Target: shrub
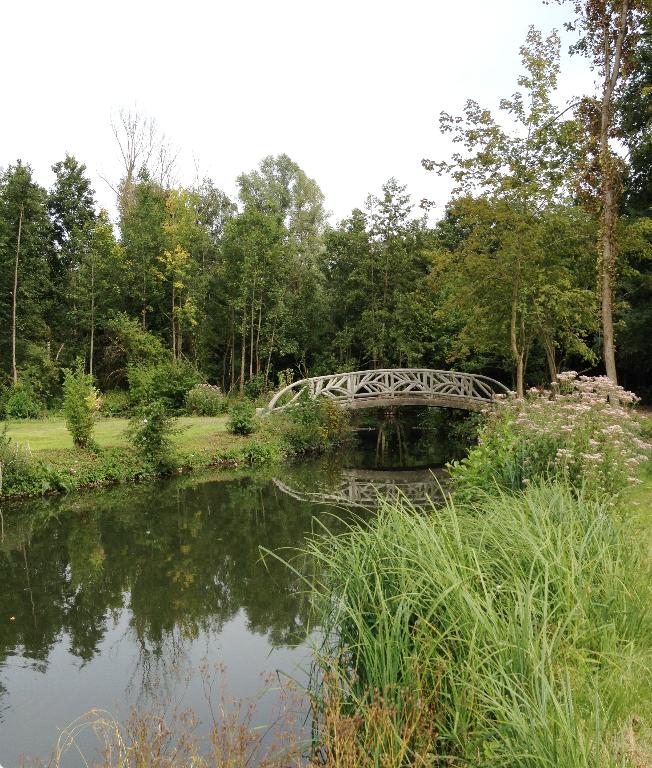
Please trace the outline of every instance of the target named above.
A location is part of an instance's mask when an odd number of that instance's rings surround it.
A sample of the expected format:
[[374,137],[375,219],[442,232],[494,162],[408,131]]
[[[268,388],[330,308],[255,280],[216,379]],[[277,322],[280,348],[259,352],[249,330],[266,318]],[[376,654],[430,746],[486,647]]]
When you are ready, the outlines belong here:
[[226,426],[228,431],[234,434],[243,435],[247,435],[252,433],[256,430],[255,417],[255,410],[253,405],[247,401],[238,401],[232,406]]
[[243,452],[244,459],[250,464],[262,464],[271,463],[279,460],[282,456],[282,452],[280,448],[276,443],[270,442],[263,443],[254,441],[247,446]]
[[474,494],[479,489],[491,490],[497,488],[516,490],[539,478],[564,478],[575,487],[596,493],[616,494],[628,484],[637,482],[634,476],[635,467],[647,458],[643,453],[652,447],[642,439],[640,422],[630,407],[637,398],[614,384],[606,377],[578,377],[573,371],[559,376],[560,394],[544,390],[531,390],[524,399],[500,399],[480,431],[478,445],[471,450],[467,458],[453,465],[451,471],[459,494]]
[[6,426],[0,434],[0,495],[8,495],[17,487],[23,486],[32,477],[31,466],[31,456],[28,451],[22,448],[6,435]]
[[139,366],[150,366],[164,361],[168,353],[164,348],[160,339],[142,327],[142,323],[124,313],[119,313],[109,320],[106,327],[108,343],[106,347],[104,364],[109,369],[111,381],[115,384],[121,384],[126,382],[129,368]]
[[64,392],[63,409],[67,427],[71,434],[75,445],[83,448],[87,446],[91,440],[96,412],[99,408],[100,402],[99,394],[93,384],[93,377],[85,373],[82,360],[77,360],[75,367],[64,371],[63,394]]
[[175,431],[174,426],[174,420],[169,416],[165,404],[159,401],[154,401],[137,409],[130,422],[127,432],[128,437],[135,448],[143,454],[145,458],[159,469],[172,469],[172,447],[171,438]]
[[43,403],[38,397],[29,380],[20,380],[5,391],[2,400],[2,410],[6,418],[11,419],[17,419],[38,418],[42,415],[43,409]]
[[100,413],[105,416],[110,417],[115,417],[129,415],[131,408],[129,393],[123,390],[110,390],[101,394],[101,398]]
[[51,407],[60,399],[61,391],[62,369],[57,360],[51,358],[48,349],[40,345],[27,343],[25,352],[26,362],[20,373],[20,377],[29,383],[38,401],[47,407]]
[[168,411],[173,414],[183,413],[187,394],[193,387],[201,381],[201,375],[193,365],[184,360],[175,361],[171,360],[154,365],[140,366],[130,366],[128,374],[130,398],[134,404],[141,405],[157,401],[163,404]]
[[293,453],[316,453],[321,452],[334,445],[342,444],[349,434],[349,428],[347,415],[338,405],[325,397],[313,398],[307,389],[303,389],[297,402],[283,414],[284,425],[282,431],[284,439]]
[[219,386],[207,384],[197,384],[186,394],[186,410],[190,415],[205,416],[216,416],[225,412],[226,408],[226,400]]
[[255,400],[267,391],[268,387],[267,384],[267,380],[264,374],[260,373],[253,376],[245,383],[244,388],[246,396],[251,399]]

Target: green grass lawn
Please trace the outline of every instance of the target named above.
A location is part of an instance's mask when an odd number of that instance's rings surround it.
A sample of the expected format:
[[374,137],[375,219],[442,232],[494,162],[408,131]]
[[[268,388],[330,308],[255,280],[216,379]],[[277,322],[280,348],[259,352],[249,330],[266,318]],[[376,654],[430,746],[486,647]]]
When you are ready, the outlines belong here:
[[[73,443],[63,418],[49,418],[40,420],[11,421],[7,422],[7,435],[19,443],[28,446],[34,453],[51,450],[72,449]],[[185,448],[199,447],[208,443],[215,434],[225,432],[227,416],[217,417],[182,417],[177,420],[176,426],[180,430],[172,439],[179,446]],[[94,438],[101,447],[127,446],[128,442],[124,434],[129,420],[120,418],[108,418],[97,421],[94,432]]]

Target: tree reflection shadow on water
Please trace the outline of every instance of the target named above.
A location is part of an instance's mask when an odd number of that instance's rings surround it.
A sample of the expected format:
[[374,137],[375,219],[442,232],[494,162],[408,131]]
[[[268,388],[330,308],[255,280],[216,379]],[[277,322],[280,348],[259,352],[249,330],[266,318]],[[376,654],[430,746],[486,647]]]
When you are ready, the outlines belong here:
[[[4,506],[0,557],[0,743],[5,751],[0,758],[5,766],[22,751],[37,753],[54,740],[41,733],[53,733],[76,715],[117,697],[142,708],[156,696],[184,696],[193,707],[201,694],[197,685],[184,694],[186,670],[197,671],[199,657],[242,659],[234,689],[235,696],[250,695],[256,674],[301,663],[290,648],[306,640],[313,628],[304,579],[311,577],[312,562],[301,551],[318,518],[334,532],[373,510],[326,506],[317,497],[292,495],[273,482],[272,469],[245,474],[221,472],[212,476],[188,476],[160,482],[125,486]],[[397,473],[342,469],[344,456],[287,467],[281,482],[310,493],[344,485],[361,499],[363,487],[377,498],[379,486],[406,494],[409,482],[434,490],[439,481],[428,471]],[[292,569],[277,557],[261,557],[261,548],[292,557]],[[285,649],[279,660],[269,660],[271,649]],[[47,712],[39,703],[43,698],[55,704]],[[36,732],[29,722],[38,716],[41,728]]]
[[197,638],[201,632],[218,632],[243,609],[250,631],[267,635],[273,644],[290,644],[307,632],[307,607],[298,588],[298,576],[278,562],[262,563],[259,548],[300,547],[317,511],[314,504],[295,504],[264,477],[250,476],[224,482],[175,482],[110,489],[98,494],[83,494],[62,499],[37,500],[5,512],[5,539],[0,545],[0,616],[0,659],[18,651],[28,659],[45,662],[62,631],[69,635],[71,652],[85,662],[93,658],[112,618],[125,608],[129,611],[129,629],[141,648],[143,661],[164,655],[176,663],[182,653],[184,640]]

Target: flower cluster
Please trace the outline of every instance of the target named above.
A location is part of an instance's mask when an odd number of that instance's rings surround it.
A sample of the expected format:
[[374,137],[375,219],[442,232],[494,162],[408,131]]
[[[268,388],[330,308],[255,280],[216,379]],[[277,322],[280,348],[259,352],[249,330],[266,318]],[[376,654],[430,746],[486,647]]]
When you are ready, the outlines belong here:
[[615,384],[607,377],[586,377],[572,371],[558,375],[557,386],[550,390],[531,388],[523,399],[511,398],[497,400],[487,417],[487,421],[481,432],[479,444],[462,464],[453,469],[459,480],[485,485],[489,482],[510,488],[522,487],[532,480],[543,477],[562,476],[574,486],[601,493],[616,493],[629,484],[638,482],[635,475],[637,466],[645,461],[652,446],[642,438],[641,422],[632,407],[639,398]]

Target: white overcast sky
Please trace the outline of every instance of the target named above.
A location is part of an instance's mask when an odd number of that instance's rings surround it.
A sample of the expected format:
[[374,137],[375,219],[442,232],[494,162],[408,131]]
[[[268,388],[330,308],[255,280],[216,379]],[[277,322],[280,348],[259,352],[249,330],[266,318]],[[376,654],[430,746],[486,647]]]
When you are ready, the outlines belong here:
[[[113,212],[113,193],[100,176],[115,179],[120,175],[120,160],[110,126],[111,116],[122,107],[133,107],[153,118],[180,152],[176,175],[180,183],[193,183],[196,167],[232,195],[238,173],[255,167],[264,155],[286,152],[319,184],[335,220],[345,216],[392,175],[407,186],[416,202],[425,197],[444,205],[449,185],[421,168],[422,157],[445,158],[451,147],[438,133],[437,116],[442,109],[456,113],[469,97],[491,106],[512,92],[519,69],[519,48],[531,23],[547,32],[567,19],[570,7],[544,6],[541,0],[348,0],[209,0],[157,0],[3,0],[0,4],[2,95],[4,113],[0,122],[0,168],[20,158],[31,164],[41,184],[51,183],[50,166],[69,152],[87,165],[100,203]],[[584,60],[567,58],[565,45],[559,103],[588,88],[591,78]]]

